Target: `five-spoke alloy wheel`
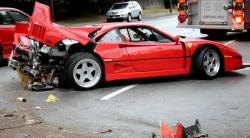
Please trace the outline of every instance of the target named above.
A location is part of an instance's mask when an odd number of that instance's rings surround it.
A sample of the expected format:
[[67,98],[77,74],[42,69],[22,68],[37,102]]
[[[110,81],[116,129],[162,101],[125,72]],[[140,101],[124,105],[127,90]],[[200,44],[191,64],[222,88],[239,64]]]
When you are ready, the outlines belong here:
[[78,53],[70,57],[70,58],[66,64],[65,68],[66,76],[67,79],[71,84],[74,88],[79,89],[90,89],[95,87],[100,84],[103,78],[103,68],[99,60],[93,55],[89,53],[81,52],[83,53]]
[[219,53],[219,52],[211,47],[206,47],[202,49],[201,49],[197,55],[197,56],[194,57],[194,65],[195,73],[199,75],[199,76],[203,78],[210,79],[216,77],[220,72],[222,68],[221,62],[222,63]]

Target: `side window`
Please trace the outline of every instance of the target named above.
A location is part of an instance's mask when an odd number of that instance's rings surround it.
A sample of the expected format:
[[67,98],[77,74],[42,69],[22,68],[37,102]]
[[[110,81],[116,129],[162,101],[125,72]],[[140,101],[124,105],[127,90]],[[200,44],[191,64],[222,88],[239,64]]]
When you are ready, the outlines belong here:
[[14,23],[7,13],[6,11],[0,11],[0,25],[13,25]]
[[100,39],[99,40],[98,42],[123,42],[123,40],[116,29],[113,30],[107,33]]
[[128,34],[128,29],[127,28],[123,28],[119,30],[121,34],[123,39],[124,39],[125,42],[129,42],[130,41],[129,32]]
[[153,42],[151,41],[155,42],[158,41],[156,37],[155,37],[153,33],[150,29],[143,27],[132,27],[134,28],[130,28],[128,29],[131,40],[131,41],[136,42]]
[[8,12],[10,16],[11,16],[14,21],[21,22],[28,22],[29,21],[28,17],[24,15],[21,13],[14,11],[10,11]]
[[170,43],[168,42],[172,42],[174,41],[170,38],[169,38],[166,36],[160,33],[153,30],[152,31],[153,33],[156,38],[159,42],[165,42]]

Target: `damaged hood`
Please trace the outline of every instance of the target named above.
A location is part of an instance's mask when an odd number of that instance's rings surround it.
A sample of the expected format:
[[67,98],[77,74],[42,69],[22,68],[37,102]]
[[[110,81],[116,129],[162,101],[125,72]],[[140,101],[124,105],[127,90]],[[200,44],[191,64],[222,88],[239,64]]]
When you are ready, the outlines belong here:
[[29,24],[27,36],[33,39],[45,44],[49,46],[53,46],[57,44],[59,42],[66,39],[69,39],[77,41],[83,45],[87,44],[90,40],[88,36],[89,32],[86,32],[82,29],[77,29],[64,27],[60,25],[56,24],[52,22],[51,17],[50,8],[46,5],[37,2],[36,1],[34,10],[32,15],[30,18],[30,22]]

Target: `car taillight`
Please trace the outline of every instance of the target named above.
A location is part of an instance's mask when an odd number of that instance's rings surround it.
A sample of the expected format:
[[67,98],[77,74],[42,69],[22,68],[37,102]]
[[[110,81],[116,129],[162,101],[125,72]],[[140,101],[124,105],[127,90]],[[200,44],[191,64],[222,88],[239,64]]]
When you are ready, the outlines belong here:
[[178,19],[181,24],[182,23],[186,21],[187,17],[187,9],[186,0],[179,0],[178,3],[178,14],[179,12]]
[[236,24],[240,24],[244,23],[244,0],[234,0],[233,3],[233,15],[234,21]]

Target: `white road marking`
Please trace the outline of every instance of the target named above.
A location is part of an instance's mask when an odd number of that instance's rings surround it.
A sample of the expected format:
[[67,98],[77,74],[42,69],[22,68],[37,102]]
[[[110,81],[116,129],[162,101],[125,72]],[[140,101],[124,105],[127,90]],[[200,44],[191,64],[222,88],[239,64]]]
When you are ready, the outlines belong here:
[[250,70],[250,68],[248,66],[247,68],[239,69],[239,71],[245,71]]
[[100,99],[100,100],[105,101],[110,99],[115,96],[124,92],[137,86],[137,84],[133,85],[130,85],[116,91],[105,96]]
[[250,68],[250,63],[243,63],[244,66],[249,66]]
[[236,42],[236,40],[232,40],[226,43],[224,43],[224,45],[228,45],[227,46],[231,44]]

